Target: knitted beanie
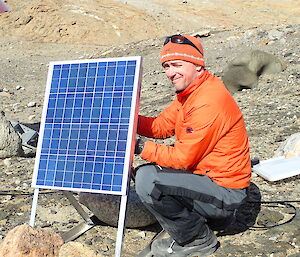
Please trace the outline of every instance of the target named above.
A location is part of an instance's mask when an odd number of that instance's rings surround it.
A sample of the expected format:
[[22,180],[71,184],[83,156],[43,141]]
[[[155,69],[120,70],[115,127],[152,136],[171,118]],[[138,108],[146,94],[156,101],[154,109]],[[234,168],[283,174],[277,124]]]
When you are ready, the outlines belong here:
[[192,36],[186,35],[182,35],[186,38],[192,42],[201,52],[201,54],[194,46],[187,44],[172,43],[171,40],[166,44],[164,46],[161,51],[160,56],[161,59],[160,62],[162,64],[167,61],[176,60],[182,60],[197,64],[204,67],[205,66],[204,59],[203,53],[203,49],[201,44],[198,40],[198,39]]

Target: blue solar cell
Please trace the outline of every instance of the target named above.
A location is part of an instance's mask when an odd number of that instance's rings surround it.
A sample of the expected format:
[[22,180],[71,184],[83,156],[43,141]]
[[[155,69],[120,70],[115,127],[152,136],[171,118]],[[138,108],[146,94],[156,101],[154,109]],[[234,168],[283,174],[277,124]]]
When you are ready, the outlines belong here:
[[137,116],[136,104],[139,90],[139,77],[141,62],[140,57],[130,57],[126,58],[117,58],[86,61],[58,62],[50,64],[49,72],[48,89],[45,98],[47,102],[41,126],[41,138],[38,149],[33,183],[33,187],[38,187],[97,192],[124,194],[128,175],[129,165],[132,154],[130,145],[131,139],[135,132],[134,120]]

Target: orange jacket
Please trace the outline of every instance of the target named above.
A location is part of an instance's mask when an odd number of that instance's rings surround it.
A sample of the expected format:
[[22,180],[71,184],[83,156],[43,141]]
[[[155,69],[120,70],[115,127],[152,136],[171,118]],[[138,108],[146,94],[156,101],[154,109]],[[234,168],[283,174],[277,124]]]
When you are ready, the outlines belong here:
[[142,158],[150,162],[154,162],[161,166],[190,171],[196,174],[202,174],[206,175],[221,186],[236,189],[244,188],[250,185],[251,170],[248,137],[241,111],[234,100],[221,81],[206,70],[201,76],[196,79],[182,92],[178,94],[176,99],[157,117],[151,117],[139,116],[138,125],[138,134],[152,138],[166,138],[175,135],[177,140],[173,146],[164,145],[158,144],[152,141],[146,141],[145,145],[141,154]]

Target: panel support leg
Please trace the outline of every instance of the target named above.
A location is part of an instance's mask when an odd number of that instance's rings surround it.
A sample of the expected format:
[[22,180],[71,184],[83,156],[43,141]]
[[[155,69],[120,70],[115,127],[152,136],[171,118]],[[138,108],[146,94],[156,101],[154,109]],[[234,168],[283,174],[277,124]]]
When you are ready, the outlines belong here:
[[32,227],[34,227],[36,212],[38,199],[39,189],[37,188],[35,188],[33,198],[32,206],[31,210],[31,214],[29,224]]
[[62,237],[65,243],[71,241],[75,239],[96,225],[100,224],[101,223],[96,216],[93,215],[91,218],[80,205],[77,200],[74,196],[72,192],[67,191],[63,191],[63,193],[79,214],[84,220],[84,221],[79,224],[68,231],[62,234]]
[[121,256],[122,246],[122,242],[124,233],[124,229],[126,214],[126,207],[128,195],[122,195],[121,198],[120,208],[118,224],[117,236],[116,243],[115,253],[115,257],[119,257]]

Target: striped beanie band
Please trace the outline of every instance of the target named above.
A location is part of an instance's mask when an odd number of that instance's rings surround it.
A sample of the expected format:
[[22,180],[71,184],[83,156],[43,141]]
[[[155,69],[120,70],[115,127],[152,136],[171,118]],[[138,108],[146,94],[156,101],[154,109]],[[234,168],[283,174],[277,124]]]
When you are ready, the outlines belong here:
[[169,37],[165,40],[169,40],[163,47],[160,54],[160,63],[162,64],[167,61],[176,60],[181,60],[190,62],[204,67],[205,65],[204,60],[203,49],[201,44],[198,40],[198,39],[192,36],[186,35],[182,35],[181,37],[185,40],[184,42],[176,43],[174,39],[175,44],[172,41],[172,37],[176,37],[176,34],[175,36]]

